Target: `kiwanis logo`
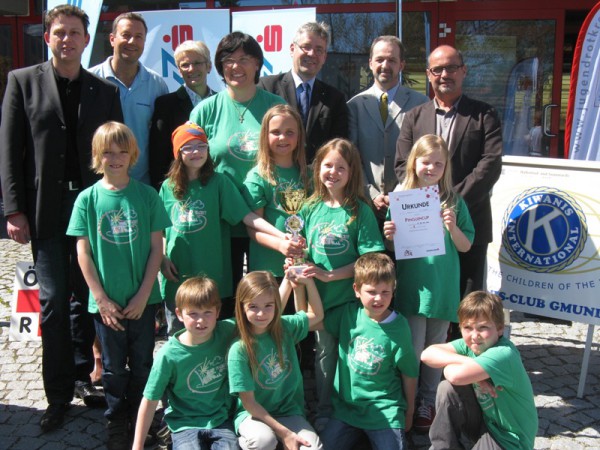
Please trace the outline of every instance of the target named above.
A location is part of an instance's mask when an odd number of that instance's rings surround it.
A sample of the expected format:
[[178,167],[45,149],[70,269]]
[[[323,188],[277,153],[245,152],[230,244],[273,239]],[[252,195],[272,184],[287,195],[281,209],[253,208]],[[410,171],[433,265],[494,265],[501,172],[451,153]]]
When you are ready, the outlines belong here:
[[560,271],[573,263],[581,253],[584,248],[587,237],[587,224],[581,207],[574,198],[562,191],[547,187],[536,187],[524,191],[511,202],[507,208],[503,220],[503,245],[513,261],[518,265],[530,271],[541,273],[552,273]]

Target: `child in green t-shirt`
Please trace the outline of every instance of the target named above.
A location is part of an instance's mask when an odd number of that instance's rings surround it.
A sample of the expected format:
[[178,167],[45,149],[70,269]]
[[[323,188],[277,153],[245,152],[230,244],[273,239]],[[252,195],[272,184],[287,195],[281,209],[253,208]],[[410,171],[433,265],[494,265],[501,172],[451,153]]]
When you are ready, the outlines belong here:
[[89,309],[94,315],[96,333],[102,346],[102,381],[108,407],[105,416],[108,420],[108,447],[112,449],[125,449],[130,447],[129,429],[133,425],[152,363],[156,306],[161,300],[157,280],[157,275],[162,257],[162,231],[171,224],[155,189],[130,177],[128,171],[136,162],[139,152],[134,135],[129,128],[119,122],[107,122],[97,129],[92,140],[92,168],[103,175],[102,179],[80,193],[73,208],[67,234],[77,237],[77,251],[79,264],[90,291]]
[[238,397],[234,421],[242,450],[258,449],[263,450],[274,450],[280,441],[285,448],[293,449],[309,447],[313,450],[324,450],[320,439],[306,419],[304,413],[304,394],[302,376],[294,345],[306,337],[309,330],[322,320],[323,312],[319,294],[313,280],[302,276],[295,277],[293,282],[296,286],[294,292],[297,301],[303,302],[305,294],[308,298],[307,312],[301,311],[293,315],[281,315],[281,292],[290,295],[286,285],[291,280],[285,279],[280,289],[272,273],[264,271],[254,271],[242,278],[236,292],[236,315],[239,337],[232,345],[228,354],[228,366],[230,393]]
[[475,291],[466,296],[459,306],[458,315],[462,338],[449,343],[432,345],[423,351],[421,358],[426,365],[443,369],[445,379],[438,387],[436,402],[437,413],[429,433],[433,449],[461,448],[460,439],[462,433],[479,448],[517,450],[533,449],[538,425],[538,420],[531,383],[522,363],[519,352],[513,344],[503,336],[504,320],[502,301],[495,295],[482,291]]
[[228,349],[235,332],[235,322],[231,319],[217,321],[221,306],[221,301],[216,282],[206,277],[188,278],[177,290],[175,313],[185,328],[171,337],[156,355],[139,410],[133,450],[142,450],[145,438],[160,399],[166,393],[168,401],[165,418],[171,434],[174,450],[181,448],[216,448],[226,450],[238,449],[237,440],[229,414],[233,401],[228,391],[226,358]]
[[320,435],[326,449],[349,449],[363,431],[368,437],[374,449],[401,450],[407,448],[405,432],[411,428],[415,404],[416,379],[418,372],[418,363],[412,346],[410,331],[407,321],[402,315],[391,310],[390,306],[395,288],[396,278],[394,265],[389,256],[381,253],[368,253],[357,259],[354,269],[355,273],[353,288],[356,296],[360,301],[347,303],[328,311],[323,322],[324,326],[339,342],[338,349],[339,355],[332,399],[333,415]]

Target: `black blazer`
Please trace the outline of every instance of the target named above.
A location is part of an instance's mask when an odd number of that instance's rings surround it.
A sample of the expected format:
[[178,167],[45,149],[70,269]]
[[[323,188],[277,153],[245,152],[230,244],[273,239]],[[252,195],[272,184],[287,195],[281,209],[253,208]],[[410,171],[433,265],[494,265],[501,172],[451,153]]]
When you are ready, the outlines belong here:
[[[174,92],[158,97],[155,102],[149,137],[149,169],[151,184],[158,190],[163,182],[173,160],[173,153],[171,137],[173,131],[179,126],[188,121],[193,105],[184,86],[182,86]],[[207,96],[215,95],[213,91],[209,88]]]
[[[463,95],[458,105],[450,148],[450,155],[452,166],[452,178],[455,190],[465,199],[475,227],[475,245],[492,242],[492,220],[490,198],[490,191],[500,176],[502,163],[502,135],[500,121],[494,108],[488,104]],[[413,144],[424,134],[436,134],[435,104],[431,101],[406,112],[397,143],[395,165],[396,173],[400,181],[404,178],[405,164]]]
[[[306,152],[307,162],[311,163],[319,147],[330,139],[338,137],[349,138],[348,125],[348,110],[345,95],[334,87],[316,79],[311,96],[311,103],[306,128]],[[299,111],[296,96],[296,87],[291,72],[263,77],[259,80],[258,86],[285,99],[287,103]]]
[[[9,72],[3,104],[2,121],[0,128],[0,174],[6,215],[18,212],[25,213],[28,219],[32,238],[47,238],[55,235],[61,216],[60,202],[62,197],[67,143],[66,126],[51,60],[41,64]],[[91,186],[99,177],[90,169],[92,136],[98,127],[109,120],[124,122],[118,88],[113,84],[81,69],[81,93],[78,123],[77,146],[83,187]]]

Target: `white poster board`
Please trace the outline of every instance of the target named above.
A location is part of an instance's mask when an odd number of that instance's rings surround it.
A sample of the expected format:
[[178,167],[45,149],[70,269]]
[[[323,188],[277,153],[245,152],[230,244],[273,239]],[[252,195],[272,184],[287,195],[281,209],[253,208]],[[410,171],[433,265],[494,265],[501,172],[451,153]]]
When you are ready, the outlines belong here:
[[11,313],[9,335],[10,340],[15,341],[41,341],[40,317],[39,288],[33,263],[29,262],[17,262],[16,266]]
[[600,198],[597,188],[600,177],[600,163],[524,157],[504,157],[501,177],[494,187],[492,197],[494,240],[488,249],[488,266],[487,285],[489,290],[499,295],[503,300],[505,308],[556,318],[591,324],[600,324],[600,258],[597,253],[600,246]]
[[229,10],[225,9],[207,10],[177,10],[140,12],[147,24],[148,30],[144,53],[140,59],[141,63],[162,75],[171,93],[184,84],[174,60],[174,51],[179,44],[187,40],[196,40],[203,41],[209,48],[213,62],[213,68],[209,74],[207,82],[210,88],[216,91],[222,90],[224,85],[214,66],[214,57],[216,49],[222,37],[229,33]]
[[298,28],[305,23],[316,20],[316,7],[308,8],[280,9],[273,10],[232,12],[232,31],[242,31],[254,37],[261,46],[264,57],[264,64],[260,75],[264,76],[288,72],[292,67],[292,59],[290,53],[290,46]]

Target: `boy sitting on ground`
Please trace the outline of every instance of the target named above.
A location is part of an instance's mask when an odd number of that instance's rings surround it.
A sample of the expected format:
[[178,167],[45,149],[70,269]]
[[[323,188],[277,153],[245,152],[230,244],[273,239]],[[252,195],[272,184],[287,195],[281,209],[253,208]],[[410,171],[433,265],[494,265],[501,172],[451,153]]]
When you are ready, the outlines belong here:
[[469,294],[459,305],[458,316],[462,338],[449,343],[432,345],[423,351],[421,361],[434,368],[442,368],[445,379],[439,384],[436,400],[436,415],[430,430],[431,449],[463,448],[460,440],[462,433],[473,442],[474,448],[497,449],[533,449],[535,437],[538,427],[538,420],[531,383],[523,365],[518,350],[507,338],[503,337],[504,321],[502,301],[496,296],[483,291],[477,291]]

